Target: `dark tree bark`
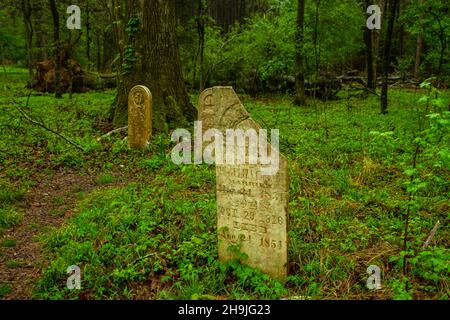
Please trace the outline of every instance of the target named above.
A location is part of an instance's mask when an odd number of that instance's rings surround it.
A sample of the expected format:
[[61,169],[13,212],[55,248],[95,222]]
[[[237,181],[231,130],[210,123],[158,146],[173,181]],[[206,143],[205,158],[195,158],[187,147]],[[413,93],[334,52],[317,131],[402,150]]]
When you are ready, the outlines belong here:
[[378,74],[381,73],[381,67],[382,67],[381,63],[380,58],[382,58],[381,45],[380,46],[381,40],[381,36],[383,28],[383,26],[385,23],[386,11],[385,13],[386,5],[386,1],[388,0],[379,0],[378,4],[380,7],[382,11],[381,30],[373,30],[372,34],[373,36],[373,70],[374,74],[373,76],[375,83],[375,87],[379,86],[378,85]]
[[102,53],[101,64],[101,71],[107,73],[111,73],[113,70],[114,65],[116,70],[120,70],[120,64],[122,60],[115,61],[117,53],[120,52],[117,48],[118,48],[117,38],[114,36],[115,32],[111,30],[108,30],[101,32],[101,38],[102,44],[101,48]]
[[245,18],[250,16],[254,13],[263,11],[268,8],[266,0],[208,0],[208,4],[209,12],[210,16],[215,20],[217,25],[222,28],[223,32],[227,34],[230,30],[230,27],[236,22],[243,22]]
[[179,23],[188,23],[191,18],[197,15],[197,10],[196,1],[188,0],[175,0],[175,6],[176,16],[178,20]]
[[47,36],[46,23],[47,17],[45,8],[40,6],[35,6],[33,11],[35,19],[34,18],[35,34],[35,39],[36,39],[34,47],[36,51],[33,58],[37,61],[43,61],[48,60],[47,45]]
[[201,91],[202,93],[205,88],[204,75],[205,77],[204,66],[204,59],[205,37],[205,30],[206,18],[205,13],[204,0],[198,0],[198,15],[197,22],[199,41],[199,54],[200,62],[199,60],[200,68],[200,78],[199,83],[200,93]]
[[[406,34],[404,23],[401,21],[399,21],[398,36],[398,55],[399,59],[404,57],[405,45],[405,32]],[[401,1],[398,1],[398,4],[396,16],[399,17],[401,16],[401,13],[403,9]]]
[[91,43],[90,32],[91,32],[90,19],[90,11],[89,0],[86,0],[86,55],[88,62],[89,69],[90,69],[91,61],[91,46],[90,48]]
[[[367,75],[367,85],[369,89],[376,90],[376,57],[375,30],[371,30],[364,25],[364,40],[366,48]],[[365,0],[361,3],[363,4],[363,11],[365,15],[367,9],[371,4],[370,0]]]
[[373,45],[373,32],[367,28],[364,32],[364,37],[366,48],[367,73],[367,84],[368,88],[372,89],[376,89],[376,81],[374,69],[374,54]]
[[[118,91],[114,113],[113,122],[116,127],[125,126],[127,119],[128,94],[134,85],[145,85],[151,90],[153,97],[153,122],[155,130],[163,131],[167,128],[166,124],[173,127],[185,125],[196,118],[196,108],[191,104],[183,78],[181,70],[178,44],[176,34],[175,4],[173,0],[154,0],[150,1],[130,0],[126,2],[125,12],[120,13],[116,12],[124,27],[129,26],[124,30],[116,30],[118,42],[121,52],[122,65],[118,85]],[[140,17],[140,23],[134,28],[135,19]]]
[[61,73],[62,63],[61,50],[60,31],[59,14],[57,9],[56,0],[49,0],[50,9],[52,14],[53,21],[54,41],[54,50],[55,72],[55,98],[62,98],[61,87]]
[[31,21],[32,13],[32,6],[30,0],[21,0],[21,7],[24,21],[25,31],[26,42],[27,54],[27,66],[29,73],[29,81],[31,82],[33,78],[33,65],[32,67],[33,59],[33,33],[34,35],[32,20]]
[[296,37],[295,41],[296,45],[296,93],[294,101],[295,105],[306,105],[305,82],[305,76],[303,52],[304,36],[304,28],[305,6],[305,0],[298,0],[297,24]]
[[101,72],[100,71],[102,67],[102,63],[101,56],[102,58],[101,51],[100,33],[101,32],[96,32],[96,68],[97,72]]
[[416,46],[415,64],[414,67],[414,77],[417,83],[420,81],[420,68],[422,57],[423,48],[424,44],[423,35],[422,31],[420,31],[417,37]]
[[315,62],[315,68],[316,78],[319,78],[320,64],[320,55],[318,49],[318,34],[319,20],[320,4],[320,0],[316,0],[315,13],[315,19],[313,37],[314,50]]
[[443,64],[444,60],[445,52],[447,48],[448,44],[445,31],[446,28],[442,25],[441,18],[437,14],[431,11],[430,12],[430,13],[435,19],[438,23],[439,27],[439,30],[438,35],[441,49],[440,51],[440,55],[438,68],[437,73],[437,87],[440,87],[440,83]]
[[[414,70],[414,79],[415,77],[416,82],[420,82],[420,67],[422,60],[422,56],[424,44],[423,31],[423,14],[422,12],[419,16],[419,28],[420,28],[417,36],[416,45],[415,61]],[[419,5],[421,8],[423,4],[423,0],[419,0]]]
[[392,38],[396,13],[397,6],[398,4],[398,0],[388,0],[388,11],[389,9],[388,18],[388,25],[386,33],[385,41],[384,45],[383,66],[383,79],[382,83],[381,106],[381,114],[388,114],[388,80],[389,72],[391,61],[391,52]]

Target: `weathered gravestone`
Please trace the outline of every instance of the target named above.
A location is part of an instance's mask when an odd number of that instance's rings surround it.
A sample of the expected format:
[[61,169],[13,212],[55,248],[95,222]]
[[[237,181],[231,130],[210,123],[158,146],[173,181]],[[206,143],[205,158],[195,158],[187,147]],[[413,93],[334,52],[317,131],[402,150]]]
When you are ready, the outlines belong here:
[[[279,167],[270,175],[263,175],[265,165],[250,163],[248,156],[243,164],[216,164],[217,204],[218,208],[217,219],[219,239],[219,257],[222,262],[237,258],[239,252],[247,254],[248,258],[240,260],[245,264],[261,270],[274,278],[283,279],[287,276],[288,255],[287,250],[287,234],[289,187],[288,167],[286,159],[274,148],[268,143],[268,153],[277,152],[279,157]],[[224,134],[230,129],[240,129],[244,131],[252,129],[259,133],[260,142],[266,137],[261,137],[259,124],[253,121],[236,94],[232,87],[215,87],[204,91],[200,97],[199,120],[203,122],[203,130],[217,129]],[[245,144],[248,150],[250,138]]]
[[131,148],[143,148],[147,147],[152,134],[152,95],[150,91],[147,87],[139,85],[132,88],[129,95],[128,108],[128,141]]

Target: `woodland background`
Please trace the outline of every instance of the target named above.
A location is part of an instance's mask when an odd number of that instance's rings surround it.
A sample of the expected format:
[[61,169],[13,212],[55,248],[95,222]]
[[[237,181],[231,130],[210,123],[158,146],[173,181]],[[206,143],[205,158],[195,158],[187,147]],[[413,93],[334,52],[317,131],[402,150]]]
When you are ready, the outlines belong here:
[[[197,0],[193,1],[81,0],[76,3],[60,0],[1,0],[0,11],[0,297],[4,299],[449,299],[449,287],[450,97],[448,89],[450,70],[448,48],[450,28],[449,1],[426,0]],[[203,89],[218,85],[233,85],[251,115],[263,128],[280,128],[280,149],[289,161],[290,188],[289,255],[289,278],[282,283],[236,261],[226,264],[218,262],[214,166],[177,166],[172,163],[170,133],[175,128],[191,128],[197,114],[198,95]],[[127,96],[133,85],[147,85],[154,96],[154,134],[148,150],[131,150],[126,142]],[[382,30],[368,30],[366,7],[377,3],[382,11]],[[67,268],[74,265],[81,267],[82,289],[74,292],[66,288]],[[66,29],[67,7],[74,3],[81,8],[81,30]],[[382,272],[382,290],[367,289],[369,265],[378,265]]]

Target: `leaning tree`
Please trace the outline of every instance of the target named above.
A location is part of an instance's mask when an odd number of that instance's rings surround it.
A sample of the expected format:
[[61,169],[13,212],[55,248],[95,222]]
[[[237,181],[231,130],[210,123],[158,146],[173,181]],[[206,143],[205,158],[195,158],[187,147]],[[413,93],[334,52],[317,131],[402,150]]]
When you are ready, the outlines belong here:
[[151,0],[147,1],[133,0],[111,0],[110,7],[116,41],[119,50],[118,81],[118,91],[115,105],[112,111],[113,123],[115,127],[124,126],[127,121],[127,106],[128,94],[134,85],[145,85],[151,90],[153,97],[153,127],[158,131],[163,131],[169,126],[182,126],[195,119],[196,115],[196,109],[190,102],[180,66],[179,48],[177,40],[176,29],[175,4],[174,0]]

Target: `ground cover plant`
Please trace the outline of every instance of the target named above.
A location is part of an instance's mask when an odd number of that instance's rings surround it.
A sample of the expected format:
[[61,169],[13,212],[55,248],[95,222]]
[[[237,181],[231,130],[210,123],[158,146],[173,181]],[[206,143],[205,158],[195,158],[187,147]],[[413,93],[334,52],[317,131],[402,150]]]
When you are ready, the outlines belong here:
[[[8,271],[39,269],[43,272],[24,289],[35,298],[52,299],[283,299],[293,298],[330,299],[448,299],[448,145],[448,94],[424,88],[416,90],[395,90],[391,96],[392,109],[389,115],[380,115],[376,97],[315,103],[305,110],[295,107],[288,96],[245,97],[244,103],[254,118],[268,126],[281,128],[281,151],[288,157],[290,169],[289,276],[286,283],[275,281],[260,272],[236,263],[218,263],[214,167],[205,165],[174,165],[170,158],[172,144],[168,135],[160,134],[152,142],[148,151],[130,150],[122,133],[97,141],[107,130],[105,118],[115,94],[111,91],[86,93],[57,100],[49,94],[28,97],[28,91],[22,88],[26,74],[24,70],[9,69],[7,85],[15,91],[3,89],[2,102],[1,174],[2,190],[1,198],[2,258]],[[24,241],[37,242],[44,251],[31,266],[11,255],[14,245]],[[10,101],[16,101],[30,114],[71,139],[86,151],[80,151],[56,135],[26,121]],[[83,274],[82,291],[71,291],[66,288],[66,268],[72,265],[80,266]],[[383,274],[382,290],[372,291],[366,287],[368,265],[379,265]],[[438,219],[442,224],[430,245],[423,250],[423,245]],[[405,252],[403,245],[405,219],[410,209],[408,245]],[[35,217],[40,205],[45,207],[44,218]],[[13,289],[2,283],[3,295]],[[19,226],[19,233],[8,232],[13,226]],[[45,198],[30,197],[30,190]],[[405,254],[408,264],[405,275],[403,268]],[[65,174],[71,174],[71,179],[60,181]],[[411,166],[416,153],[416,168]]]

